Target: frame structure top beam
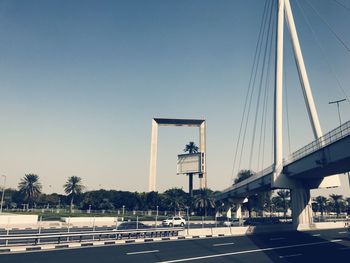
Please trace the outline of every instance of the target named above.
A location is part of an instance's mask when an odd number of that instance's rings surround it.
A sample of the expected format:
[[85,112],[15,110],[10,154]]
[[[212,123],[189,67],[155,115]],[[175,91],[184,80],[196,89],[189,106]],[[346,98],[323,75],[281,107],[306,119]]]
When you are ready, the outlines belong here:
[[182,126],[199,127],[203,122],[204,124],[205,120],[199,119],[179,119],[161,118],[154,118],[154,120],[158,125],[163,126]]

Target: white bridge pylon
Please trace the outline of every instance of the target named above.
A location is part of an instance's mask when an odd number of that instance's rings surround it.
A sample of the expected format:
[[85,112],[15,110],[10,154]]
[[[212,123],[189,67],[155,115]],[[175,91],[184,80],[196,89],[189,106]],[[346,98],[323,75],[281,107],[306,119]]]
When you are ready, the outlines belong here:
[[[284,43],[283,39],[284,33],[284,21],[286,21],[289,31],[293,49],[294,56],[306,106],[309,118],[315,139],[319,139],[323,135],[310,85],[303,57],[295,24],[291,7],[289,0],[278,0],[277,19],[276,57],[275,74],[275,89],[274,112],[274,177],[272,181],[273,187],[290,188],[291,181],[281,174],[283,167],[283,134],[282,127],[283,123],[282,119],[283,91],[283,49]],[[332,176],[324,179],[322,186],[329,187],[339,186],[339,181],[338,176]]]
[[[293,224],[297,227],[301,225],[308,225],[312,224],[312,215],[310,189],[304,182],[288,178],[283,172],[283,136],[282,129],[283,123],[282,119],[283,81],[283,51],[284,21],[286,21],[289,31],[293,49],[294,56],[306,106],[311,125],[315,139],[322,137],[322,132],[317,112],[312,93],[304,61],[303,57],[289,0],[278,0],[277,19],[276,55],[275,76],[274,120],[274,170],[271,182],[271,188],[287,188],[291,189],[292,209]],[[337,174],[333,176],[325,177],[318,187],[332,187],[339,186],[339,178]]]

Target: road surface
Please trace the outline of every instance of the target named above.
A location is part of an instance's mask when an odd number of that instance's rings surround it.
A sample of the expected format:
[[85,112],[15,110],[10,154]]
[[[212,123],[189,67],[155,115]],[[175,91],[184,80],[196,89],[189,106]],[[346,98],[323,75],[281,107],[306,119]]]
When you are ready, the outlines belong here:
[[350,239],[349,235],[345,229],[334,229],[330,230],[322,230],[303,232],[283,232],[259,235],[185,240],[161,242],[153,242],[140,244],[96,247],[47,251],[42,251],[13,254],[0,254],[0,263],[7,263],[30,262],[41,263],[48,262],[53,263],[57,262],[74,263],[81,262],[88,263],[143,262],[244,262],[328,262],[332,263],[339,262],[347,262],[350,257]]

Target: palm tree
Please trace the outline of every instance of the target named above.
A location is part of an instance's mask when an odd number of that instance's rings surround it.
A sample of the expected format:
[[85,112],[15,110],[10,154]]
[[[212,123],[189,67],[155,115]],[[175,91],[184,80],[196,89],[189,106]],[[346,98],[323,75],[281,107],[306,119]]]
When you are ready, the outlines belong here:
[[207,215],[207,209],[210,208],[214,208],[215,206],[215,200],[213,196],[213,192],[211,190],[207,189],[200,189],[197,193],[194,198],[194,206],[197,208],[204,209],[205,215],[206,217]]
[[288,199],[290,196],[290,192],[287,190],[281,190],[277,192],[278,197],[281,198],[283,206],[284,216],[285,218],[286,216],[286,215],[288,207],[287,203]]
[[347,214],[350,215],[350,198],[346,198],[347,206]]
[[28,203],[28,208],[31,204],[32,207],[36,198],[38,198],[41,193],[42,186],[40,182],[39,181],[39,176],[35,174],[25,174],[25,175],[21,180],[18,186],[19,191],[24,195]]
[[237,174],[237,178],[234,180],[234,184],[238,184],[237,183],[242,181],[254,175],[254,172],[251,170],[242,170]]
[[[195,145],[195,143],[191,141],[190,143],[185,146],[184,152],[188,152],[189,154],[198,153],[199,148]],[[193,173],[188,173],[189,181],[189,193],[192,198],[193,196]]]
[[82,179],[80,177],[76,176],[72,176],[68,178],[66,183],[64,185],[64,190],[66,194],[71,196],[70,212],[72,212],[74,201],[74,197],[75,197],[81,193],[85,187],[81,184]]
[[323,217],[323,214],[327,206],[327,198],[323,196],[318,196],[313,200],[316,202],[318,210],[321,214],[321,217]]
[[197,153],[199,149],[198,146],[196,146],[194,142],[191,141],[190,143],[185,146],[184,152],[188,152],[189,154],[193,153]]
[[182,189],[178,188],[171,188],[164,192],[165,200],[165,202],[169,210],[173,208],[174,210],[174,215],[176,214],[176,210],[179,210],[184,207],[187,200],[187,195]]
[[343,196],[342,195],[332,194],[331,193],[330,197],[334,203],[335,208],[337,216],[338,217],[340,213],[340,203],[343,198]]

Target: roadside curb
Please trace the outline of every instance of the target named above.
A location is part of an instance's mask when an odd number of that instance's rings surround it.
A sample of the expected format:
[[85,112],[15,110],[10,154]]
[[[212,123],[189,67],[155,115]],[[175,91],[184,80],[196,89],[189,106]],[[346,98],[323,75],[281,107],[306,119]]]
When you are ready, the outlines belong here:
[[[60,229],[64,230],[68,228],[68,225],[63,225],[65,226],[41,226],[23,227],[18,226],[16,227],[6,227],[2,226],[0,227],[0,231],[4,231],[11,230],[9,231],[18,230],[38,230],[39,228],[47,230],[52,229]],[[69,227],[70,229],[75,228],[79,228],[77,229],[84,228],[91,228],[91,229],[95,226],[91,225],[77,225],[71,224]],[[106,225],[97,225],[94,227],[99,228],[115,228],[115,224],[110,224]],[[196,223],[198,222],[192,223],[191,221],[191,225],[194,226],[198,226],[203,224],[201,223]]]
[[220,234],[218,235],[204,235],[184,236],[166,237],[162,237],[139,239],[112,240],[100,241],[90,241],[78,243],[55,244],[35,245],[26,246],[8,247],[0,247],[0,254],[16,253],[38,251],[62,249],[90,247],[98,247],[108,245],[108,246],[119,245],[136,244],[143,243],[160,242],[182,240],[198,239],[209,238],[228,237],[234,235],[226,235]]

